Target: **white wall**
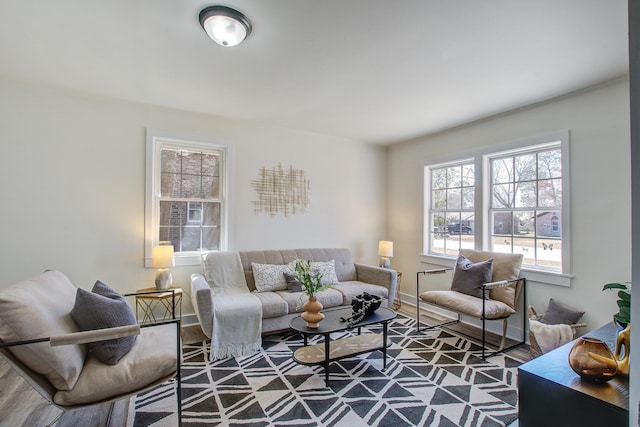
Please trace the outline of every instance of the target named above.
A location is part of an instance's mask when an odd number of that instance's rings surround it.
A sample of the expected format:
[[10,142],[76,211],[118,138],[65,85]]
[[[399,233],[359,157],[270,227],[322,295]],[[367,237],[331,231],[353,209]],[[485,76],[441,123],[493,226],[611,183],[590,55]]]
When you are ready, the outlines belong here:
[[[445,155],[463,155],[471,150],[498,145],[566,129],[570,131],[571,190],[571,273],[575,275],[569,288],[528,281],[528,303],[544,312],[550,297],[586,311],[584,318],[590,330],[611,321],[617,309],[614,294],[601,292],[603,284],[614,281],[629,281],[631,277],[631,206],[630,202],[629,87],[628,80],[622,79],[594,89],[441,133],[392,146],[389,153],[389,238],[394,241],[394,267],[404,272],[401,292],[406,300],[415,301],[416,272],[431,267],[419,261],[422,250],[422,195],[423,165],[428,163],[430,158],[441,158]],[[449,286],[450,276],[432,276],[434,286],[444,289]],[[521,320],[515,318],[514,325],[522,325]],[[426,289],[421,278],[422,290]]]
[[[221,139],[232,143],[234,151],[231,248],[240,250],[312,247],[349,247],[358,262],[377,264],[377,241],[384,238],[385,224],[384,197],[380,190],[385,185],[386,149],[353,141],[280,128],[88,96],[0,78],[0,142],[2,149],[0,231],[3,248],[0,259],[1,287],[50,269],[62,270],[78,287],[90,288],[98,278],[123,293],[153,285],[155,270],[143,268],[145,152],[145,132],[147,127],[160,131],[204,137],[208,140]],[[310,182],[311,204],[305,215],[281,216],[255,215],[252,202],[257,197],[251,185],[261,167],[271,168],[279,163],[303,169]],[[188,290],[189,275],[200,267],[173,268],[174,284]],[[192,313],[191,303],[184,301],[184,313]]]
[[[143,268],[145,128],[226,140],[234,145],[232,228],[232,249],[251,249],[336,246],[349,247],[358,261],[377,264],[377,240],[394,240],[393,267],[404,272],[401,292],[408,298],[415,293],[415,272],[428,267],[418,257],[422,250],[422,165],[432,157],[454,154],[564,129],[571,131],[572,286],[568,288],[529,282],[528,301],[540,310],[551,296],[584,309],[590,329],[607,322],[616,310],[614,295],[600,292],[604,282],[630,280],[630,183],[628,82],[623,80],[572,96],[385,149],[351,141],[292,130],[105,99],[0,79],[0,139],[2,146],[0,231],[4,248],[0,263],[3,272],[2,287],[51,267],[66,272],[76,285],[88,288],[99,278],[124,293],[152,285],[154,270]],[[288,217],[255,216],[251,202],[256,197],[250,184],[261,167],[271,167],[280,163],[303,169],[311,183],[311,204],[307,214]],[[197,267],[174,268],[175,284],[188,289],[188,277]],[[437,277],[438,286],[447,287],[446,278]]]

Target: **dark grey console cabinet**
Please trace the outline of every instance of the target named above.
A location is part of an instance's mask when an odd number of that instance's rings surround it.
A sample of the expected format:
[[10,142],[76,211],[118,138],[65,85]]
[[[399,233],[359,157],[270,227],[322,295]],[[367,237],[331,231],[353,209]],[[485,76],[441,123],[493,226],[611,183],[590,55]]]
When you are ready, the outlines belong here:
[[[571,342],[520,366],[518,372],[519,406],[519,427],[556,427],[577,426],[588,427],[592,426],[627,427],[629,416],[628,406],[629,398],[629,388],[628,377],[618,375],[605,384],[595,384],[584,381],[572,370],[568,363],[568,355],[575,342]],[[614,324],[610,323],[585,335],[604,340],[613,351],[618,330]]]

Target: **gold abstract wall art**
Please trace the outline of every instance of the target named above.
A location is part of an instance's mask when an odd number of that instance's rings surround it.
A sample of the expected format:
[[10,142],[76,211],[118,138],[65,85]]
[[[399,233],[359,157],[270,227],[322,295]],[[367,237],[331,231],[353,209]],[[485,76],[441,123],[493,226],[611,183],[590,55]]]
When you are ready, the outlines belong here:
[[305,176],[305,172],[290,165],[288,169],[284,169],[280,163],[278,166],[271,168],[264,167],[259,170],[259,178],[251,181],[251,183],[257,194],[257,200],[253,201],[255,214],[266,213],[270,214],[272,217],[279,213],[283,213],[285,217],[292,215],[304,213],[309,206],[310,198],[309,181]]

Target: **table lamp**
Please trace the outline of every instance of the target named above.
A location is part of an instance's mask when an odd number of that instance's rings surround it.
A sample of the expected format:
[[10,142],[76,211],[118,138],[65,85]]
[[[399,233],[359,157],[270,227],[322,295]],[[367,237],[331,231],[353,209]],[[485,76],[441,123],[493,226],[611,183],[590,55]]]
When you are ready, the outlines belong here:
[[390,257],[393,257],[393,241],[379,241],[379,246],[378,253],[380,257],[380,267],[390,268]]
[[172,278],[170,270],[167,268],[174,266],[174,256],[173,245],[162,245],[153,247],[152,252],[152,268],[158,268],[156,275],[155,282],[156,288],[159,290],[165,290],[170,288],[172,283]]

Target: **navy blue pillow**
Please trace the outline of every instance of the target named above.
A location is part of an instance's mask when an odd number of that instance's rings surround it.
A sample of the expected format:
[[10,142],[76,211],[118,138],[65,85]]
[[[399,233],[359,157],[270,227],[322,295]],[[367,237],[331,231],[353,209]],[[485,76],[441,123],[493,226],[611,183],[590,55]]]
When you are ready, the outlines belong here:
[[[137,321],[135,315],[123,296],[100,281],[97,281],[90,292],[81,288],[77,289],[75,303],[70,315],[82,331],[94,330],[122,326],[135,325]],[[88,344],[90,350],[100,362],[113,366],[133,348],[138,335],[128,337],[123,337],[110,340],[96,342]]]

